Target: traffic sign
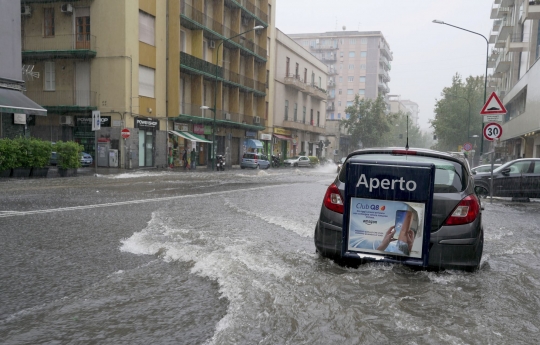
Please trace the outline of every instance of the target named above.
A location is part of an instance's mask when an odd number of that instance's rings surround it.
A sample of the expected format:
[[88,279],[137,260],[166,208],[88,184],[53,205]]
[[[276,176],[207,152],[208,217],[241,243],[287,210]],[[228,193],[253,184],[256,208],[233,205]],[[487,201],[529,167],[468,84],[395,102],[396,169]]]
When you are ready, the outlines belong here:
[[466,151],[471,151],[473,147],[473,145],[471,143],[467,142],[463,145],[463,149]]
[[121,130],[121,134],[122,138],[126,139],[130,137],[130,133],[129,129],[125,128]]
[[94,111],[92,111],[92,131],[100,130],[101,126],[101,118],[100,111],[98,110]]
[[507,111],[502,103],[500,99],[495,92],[492,92],[492,93],[486,102],[482,109],[480,113],[481,115],[500,114],[505,114],[508,112]]
[[483,133],[486,140],[492,141],[501,137],[502,133],[502,127],[497,123],[488,123],[484,128]]
[[483,118],[483,122],[502,122],[502,116],[504,116],[500,114],[497,114],[493,115],[484,115]]

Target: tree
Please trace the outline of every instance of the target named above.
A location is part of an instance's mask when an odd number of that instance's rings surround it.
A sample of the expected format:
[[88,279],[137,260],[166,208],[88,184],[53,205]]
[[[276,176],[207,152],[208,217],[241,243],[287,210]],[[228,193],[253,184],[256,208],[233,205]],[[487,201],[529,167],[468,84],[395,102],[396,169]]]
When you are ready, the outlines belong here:
[[424,148],[429,148],[431,142],[429,139],[429,134],[423,133],[419,127],[413,124],[411,118],[407,119],[407,113],[400,112],[393,115],[391,128],[386,137],[386,146],[405,147],[407,142],[407,126],[408,128],[408,141],[409,147]]
[[395,116],[391,114],[387,115],[386,110],[386,105],[382,96],[374,100],[370,99],[361,99],[356,95],[353,105],[346,108],[345,112],[349,117],[346,119],[341,120],[340,126],[346,129],[350,137],[351,146],[356,147],[361,141],[363,148],[385,146],[386,134],[391,131],[392,122]]
[[[435,110],[435,119],[429,121],[434,129],[434,134],[437,136],[438,142],[433,148],[442,151],[457,151],[458,146],[474,140],[467,136],[478,135],[481,141],[482,132],[482,118],[479,114],[483,104],[484,80],[483,76],[469,77],[463,82],[460,75],[456,74],[452,79],[452,86],[444,88],[441,94],[442,98],[436,101]],[[470,124],[469,121],[469,103],[470,105]]]

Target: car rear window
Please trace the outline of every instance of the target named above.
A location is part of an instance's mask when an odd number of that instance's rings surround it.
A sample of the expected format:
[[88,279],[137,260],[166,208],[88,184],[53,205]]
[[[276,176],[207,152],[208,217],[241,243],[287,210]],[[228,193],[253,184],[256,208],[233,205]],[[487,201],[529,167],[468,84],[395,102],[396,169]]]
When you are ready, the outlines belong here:
[[256,159],[257,157],[257,155],[252,153],[244,153],[243,158],[248,159]]
[[[372,154],[362,154],[351,157],[351,159],[363,161],[380,161],[403,162],[413,162],[432,163],[436,166],[434,188],[434,193],[453,193],[465,190],[468,181],[465,168],[459,163],[454,161],[446,160],[442,158],[414,155],[398,155],[379,153]],[[341,169],[338,177],[341,182],[345,182],[346,166],[348,160],[343,169]]]

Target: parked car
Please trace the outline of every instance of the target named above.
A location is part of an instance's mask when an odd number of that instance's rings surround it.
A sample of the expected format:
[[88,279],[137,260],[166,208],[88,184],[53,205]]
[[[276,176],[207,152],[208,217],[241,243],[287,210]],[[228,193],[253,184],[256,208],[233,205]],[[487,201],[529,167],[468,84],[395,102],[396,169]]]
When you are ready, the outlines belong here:
[[249,168],[258,169],[267,169],[270,167],[270,163],[267,156],[263,154],[257,153],[244,153],[240,164],[241,169]]
[[58,158],[57,152],[51,152],[51,155],[49,161],[49,165],[54,166],[58,165],[57,164]]
[[[540,198],[540,159],[527,158],[510,161],[493,170],[493,195],[503,197],[519,197]],[[490,172],[474,174],[475,184],[483,187],[487,190],[488,196],[491,187],[490,183],[491,176]]]
[[291,158],[287,159],[283,161],[284,166],[295,167],[309,167],[311,163],[311,162],[308,156],[296,156]]
[[337,166],[337,171],[339,174],[339,172],[343,165],[346,159],[346,157],[342,157],[338,163]]
[[[472,168],[471,167],[471,172],[476,173],[483,173],[487,172],[490,173],[491,171],[491,164],[485,164],[487,165],[482,165]],[[494,169],[499,167],[502,165],[500,164],[494,164]]]
[[401,148],[379,148],[358,150],[350,154],[335,180],[328,188],[324,197],[318,221],[315,228],[314,241],[316,249],[322,256],[337,259],[341,259],[345,186],[347,166],[352,161],[361,161],[422,162],[432,163],[436,166],[431,221],[430,244],[429,252],[428,267],[436,269],[447,268],[474,270],[479,267],[483,249],[484,237],[482,223],[480,202],[475,192],[482,188],[475,188],[473,177],[468,166],[462,160],[447,153],[423,149],[410,149],[406,151]]
[[81,152],[80,157],[81,164],[84,168],[84,166],[88,166],[92,165],[93,161],[93,159],[91,155],[87,153],[83,152]]

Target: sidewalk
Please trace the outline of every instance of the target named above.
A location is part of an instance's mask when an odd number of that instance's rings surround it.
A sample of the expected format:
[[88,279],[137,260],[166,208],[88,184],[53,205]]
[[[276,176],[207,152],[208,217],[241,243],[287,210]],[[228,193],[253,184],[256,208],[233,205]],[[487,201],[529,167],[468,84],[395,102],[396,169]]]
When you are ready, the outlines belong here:
[[[118,174],[131,173],[145,171],[165,171],[182,173],[199,172],[199,173],[206,172],[212,172],[211,167],[205,166],[197,166],[195,170],[180,168],[182,167],[168,168],[146,167],[141,168],[129,169],[116,168],[102,167],[97,167],[97,174],[102,175],[111,175]],[[96,174],[96,167],[82,167],[77,169],[77,176],[92,176]],[[58,170],[56,166],[51,166],[48,171],[47,178],[54,178],[59,177]],[[234,165],[231,167],[226,167],[225,171],[230,170],[240,170],[240,165]]]

